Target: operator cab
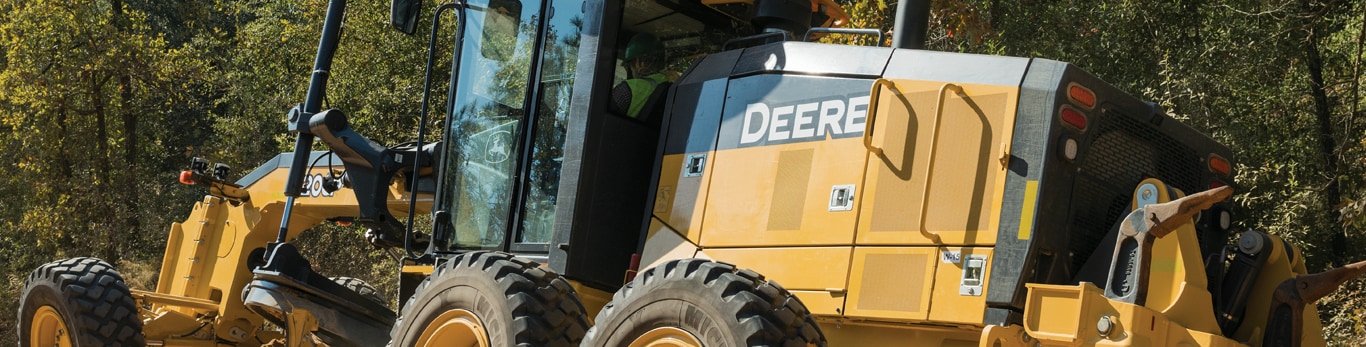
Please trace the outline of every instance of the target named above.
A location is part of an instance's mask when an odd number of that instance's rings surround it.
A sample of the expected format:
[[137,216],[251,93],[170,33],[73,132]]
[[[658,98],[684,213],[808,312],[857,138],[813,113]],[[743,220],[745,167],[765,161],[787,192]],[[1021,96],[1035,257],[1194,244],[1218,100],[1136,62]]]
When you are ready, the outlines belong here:
[[[605,287],[620,286],[623,269],[648,221],[647,201],[661,130],[658,126],[608,112],[612,88],[630,76],[623,65],[626,45],[635,34],[649,34],[660,39],[668,73],[682,73],[701,57],[721,50],[726,41],[754,33],[748,24],[700,2],[664,0],[613,2],[574,0],[473,0],[463,10],[464,38],[452,50],[453,61],[442,65],[450,69],[450,87],[447,96],[438,182],[430,254],[450,254],[473,250],[501,250],[546,263],[562,274]],[[436,35],[460,36],[458,21],[448,20],[436,28]],[[622,264],[622,269],[606,269],[586,264]],[[576,247],[573,259],[566,251]]]

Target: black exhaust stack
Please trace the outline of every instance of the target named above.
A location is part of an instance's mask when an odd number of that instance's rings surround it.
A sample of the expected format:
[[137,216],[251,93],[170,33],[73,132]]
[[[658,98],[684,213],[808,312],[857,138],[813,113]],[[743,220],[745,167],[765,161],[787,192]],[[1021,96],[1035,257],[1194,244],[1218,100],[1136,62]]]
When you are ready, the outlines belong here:
[[926,44],[926,38],[928,26],[931,0],[901,0],[898,4],[893,30],[892,47],[896,48],[919,49],[924,49]]

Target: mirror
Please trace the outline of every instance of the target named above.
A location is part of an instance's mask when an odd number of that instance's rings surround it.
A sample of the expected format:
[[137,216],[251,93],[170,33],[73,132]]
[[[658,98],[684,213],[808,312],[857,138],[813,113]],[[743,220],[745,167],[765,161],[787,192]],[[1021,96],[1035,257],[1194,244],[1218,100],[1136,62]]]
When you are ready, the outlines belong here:
[[394,28],[407,35],[413,35],[417,26],[421,8],[422,0],[393,0],[391,4],[391,23]]
[[484,13],[485,21],[482,30],[482,42],[481,55],[485,58],[500,61],[505,61],[512,56],[515,49],[516,39],[522,15],[522,3],[517,0],[490,0],[487,8]]

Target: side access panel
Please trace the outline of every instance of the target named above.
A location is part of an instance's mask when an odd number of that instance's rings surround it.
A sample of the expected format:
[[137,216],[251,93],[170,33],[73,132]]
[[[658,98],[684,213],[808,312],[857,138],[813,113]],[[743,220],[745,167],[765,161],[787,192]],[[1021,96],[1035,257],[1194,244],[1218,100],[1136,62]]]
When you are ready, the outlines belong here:
[[700,243],[705,247],[847,245],[851,243],[857,215],[853,198],[863,174],[866,151],[860,141],[866,113],[870,80],[794,75],[760,74],[731,80],[715,156],[710,164],[711,181]]
[[861,245],[990,245],[995,243],[999,208],[1009,141],[1017,95],[1016,87],[897,79],[887,79],[875,85],[878,97],[869,144],[868,164],[857,242]]
[[709,189],[710,167],[715,154],[717,139],[717,131],[720,127],[731,69],[740,56],[739,50],[710,55],[698,62],[684,77],[674,85],[672,107],[666,120],[658,183],[654,194],[652,214],[671,228],[696,243],[701,234],[703,215]]
[[922,321],[929,318],[932,289],[939,260],[938,248],[932,247],[858,247],[853,252],[852,269],[849,281],[850,289],[844,311],[846,316],[852,317]]

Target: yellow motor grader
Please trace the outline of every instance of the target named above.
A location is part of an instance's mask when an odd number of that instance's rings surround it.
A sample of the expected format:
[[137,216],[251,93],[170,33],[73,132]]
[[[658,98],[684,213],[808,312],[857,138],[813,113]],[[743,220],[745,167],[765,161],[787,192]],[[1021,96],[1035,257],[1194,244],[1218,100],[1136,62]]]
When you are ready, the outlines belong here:
[[[878,30],[841,28],[849,18],[830,0],[461,0],[424,8],[420,0],[394,0],[392,25],[411,36],[426,13],[430,18],[427,94],[434,68],[450,69],[438,142],[382,147],[351,129],[343,110],[321,108],[347,2],[330,0],[306,101],[289,112],[288,130],[298,134],[296,147],[230,184],[226,167],[197,159],[181,181],[209,188],[185,222],[172,225],[156,290],[129,290],[116,270],[97,258],[74,258],[45,265],[30,275],[21,300],[19,335],[23,346],[309,346],[1000,346],[1323,346],[1315,301],[1366,270],[1363,263],[1309,275],[1297,246],[1255,229],[1232,234],[1228,197],[1234,188],[1235,155],[1226,147],[1165,114],[1161,107],[1127,94],[1070,64],[1046,59],[923,51],[929,1],[902,2],[890,47],[811,43],[824,35],[869,35],[886,42]],[[398,308],[357,279],[320,275],[290,242],[303,231],[325,222],[359,223],[375,245],[400,248]],[[624,100],[613,88],[640,78],[633,41],[652,36],[654,56],[682,73]],[[415,231],[414,215],[430,215],[432,227]],[[636,102],[640,114],[622,114],[612,106]],[[419,124],[426,124],[431,97],[424,93]],[[451,50],[451,61],[435,62],[437,49]],[[330,150],[313,152],[315,138]]]

